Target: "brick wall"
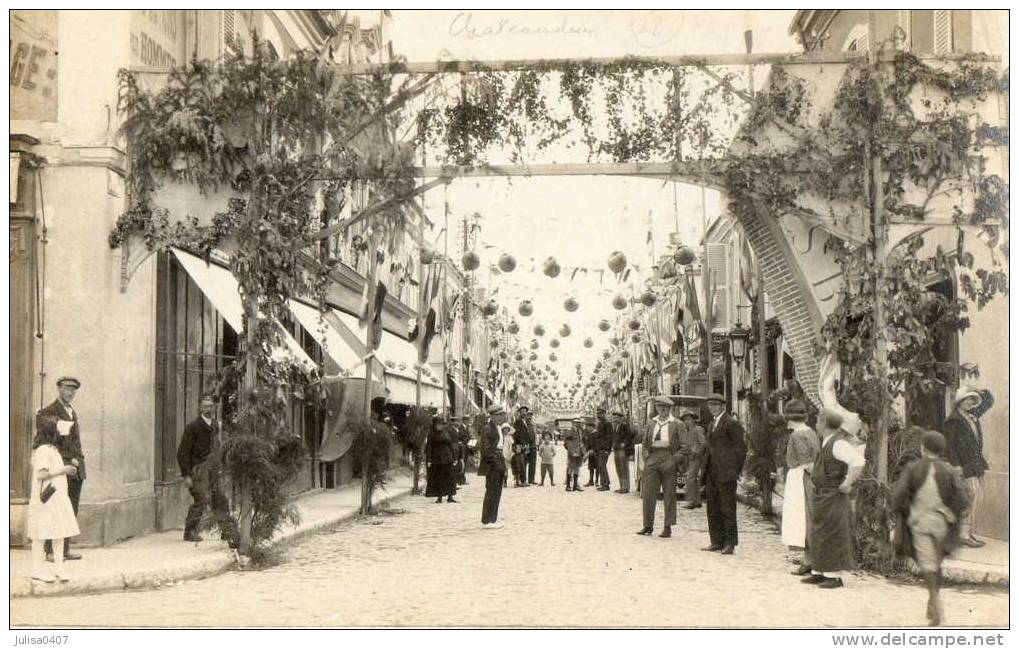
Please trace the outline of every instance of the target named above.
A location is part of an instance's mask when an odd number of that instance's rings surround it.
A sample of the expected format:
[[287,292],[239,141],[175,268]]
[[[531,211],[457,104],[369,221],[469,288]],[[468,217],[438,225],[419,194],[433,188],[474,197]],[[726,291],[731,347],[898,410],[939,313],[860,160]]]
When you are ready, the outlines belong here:
[[814,353],[814,341],[818,338],[823,321],[812,291],[777,221],[771,216],[758,211],[752,217],[740,218],[740,223],[757,258],[766,292],[781,324],[790,354],[794,360],[797,378],[810,399],[818,405],[819,360]]

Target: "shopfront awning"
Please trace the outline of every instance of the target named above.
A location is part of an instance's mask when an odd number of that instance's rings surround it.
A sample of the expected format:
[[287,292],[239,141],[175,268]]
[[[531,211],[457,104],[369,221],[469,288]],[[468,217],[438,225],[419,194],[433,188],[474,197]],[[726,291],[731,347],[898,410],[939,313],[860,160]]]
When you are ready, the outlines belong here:
[[[235,332],[240,333],[243,327],[243,308],[237,281],[228,269],[212,263],[207,263],[198,257],[179,249],[174,248],[173,253],[187,273],[228,324]],[[316,364],[286,330],[282,331],[285,347],[273,352],[273,358],[288,356],[299,363],[307,371],[317,368]]]
[[[379,368],[383,374],[387,391],[387,400],[406,405],[413,405],[417,403],[416,369],[417,351],[413,344],[388,332],[383,332],[382,342],[375,355],[378,362],[373,363],[373,368]],[[366,354],[366,348],[357,318],[336,309],[329,309],[324,318],[337,333],[336,342],[343,340],[351,351],[347,356],[347,363],[358,365]],[[441,409],[445,407],[446,401],[444,388],[438,379],[421,375],[421,405]],[[302,304],[294,311],[304,311],[304,317],[312,317],[311,323],[315,329],[320,329],[317,310]],[[345,369],[350,368],[330,352],[330,357]],[[321,334],[309,329],[302,320],[302,325],[316,338]],[[337,352],[338,357],[344,352]]]

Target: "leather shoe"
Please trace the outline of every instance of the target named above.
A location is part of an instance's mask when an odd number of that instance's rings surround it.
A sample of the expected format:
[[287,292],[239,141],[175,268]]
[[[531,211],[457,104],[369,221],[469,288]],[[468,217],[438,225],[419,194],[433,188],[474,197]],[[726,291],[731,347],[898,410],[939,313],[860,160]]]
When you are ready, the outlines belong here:
[[828,579],[822,575],[818,574],[812,574],[808,576],[801,579],[801,582],[807,584],[819,584]]
[[649,527],[646,527],[637,532],[637,534],[640,535],[650,536],[652,534],[653,530],[653,529]]
[[699,508],[702,506],[699,504],[685,504],[681,506],[684,509],[689,509],[687,510]]
[[822,582],[818,583],[818,587],[821,588],[828,589],[839,588],[844,586],[843,582],[841,578],[825,578]]
[[192,542],[197,543],[202,541],[203,537],[199,535],[185,535],[182,539],[186,542]]
[[958,545],[973,548],[978,548],[983,547],[985,543],[976,539],[972,537],[969,537],[964,539],[959,539]]
[[65,552],[64,557],[65,560],[82,560],[82,555],[71,552]]
[[701,551],[712,552],[717,552],[723,549],[722,545],[713,544],[703,548],[701,548]]
[[616,493],[623,494],[627,494],[631,491],[628,489],[619,489],[621,490],[616,490]]
[[732,555],[734,552],[734,546],[732,545],[725,545],[720,552],[720,554],[725,555]]
[[809,565],[801,565],[800,567],[790,573],[795,576],[801,576],[809,575],[812,571],[812,567]]
[[671,538],[672,534],[671,531],[671,527],[667,526],[666,526],[662,532],[659,535],[660,538]]

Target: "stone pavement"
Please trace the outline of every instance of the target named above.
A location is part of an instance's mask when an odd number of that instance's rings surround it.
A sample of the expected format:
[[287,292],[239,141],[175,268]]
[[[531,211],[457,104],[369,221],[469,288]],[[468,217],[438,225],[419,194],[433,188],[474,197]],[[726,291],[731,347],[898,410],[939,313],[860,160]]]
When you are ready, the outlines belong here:
[[[10,549],[10,582],[12,598],[47,595],[77,594],[162,586],[183,580],[203,578],[225,571],[237,565],[237,556],[214,531],[205,532],[205,540],[197,544],[183,542],[181,529],[151,534],[108,547],[81,549],[84,559],[66,564],[71,581],[51,584],[32,580],[29,549]],[[354,482],[335,490],[317,491],[299,496],[295,503],[301,515],[301,525],[286,527],[277,534],[273,544],[293,542],[307,534],[324,529],[356,516],[360,505],[360,482]],[[413,480],[408,470],[392,472],[390,486],[376,495],[376,502],[384,502],[410,493]]]
[[[453,505],[421,497],[405,497],[380,516],[356,519],[287,547],[284,562],[261,570],[234,570],[209,579],[189,581],[162,588],[60,598],[15,599],[10,603],[11,625],[58,626],[467,626],[704,627],[871,627],[924,625],[926,592],[921,586],[863,574],[850,576],[844,589],[824,590],[798,582],[774,527],[749,509],[740,506],[740,543],[733,557],[699,551],[707,542],[705,509],[682,510],[672,539],[637,536],[641,518],[639,497],[587,489],[582,493],[566,493],[561,486],[506,489],[500,513],[504,529],[482,529],[479,522],[484,479],[473,475]],[[963,626],[1007,626],[1009,593],[1003,589],[950,587],[944,595],[948,624]]]
[[[1009,583],[1009,542],[985,537],[980,537],[987,544],[981,548],[958,547],[942,564],[943,577],[949,582],[963,584],[988,584],[1007,587]],[[772,495],[772,503],[776,524],[780,526],[783,500],[782,493],[784,485],[779,484]],[[759,502],[739,493],[739,497],[743,502],[759,507]],[[918,575],[918,568],[910,561],[910,568]]]

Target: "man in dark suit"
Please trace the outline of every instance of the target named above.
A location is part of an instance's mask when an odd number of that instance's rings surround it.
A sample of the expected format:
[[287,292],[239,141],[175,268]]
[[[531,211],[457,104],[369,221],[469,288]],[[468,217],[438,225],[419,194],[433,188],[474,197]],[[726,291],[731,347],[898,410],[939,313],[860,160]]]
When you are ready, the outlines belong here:
[[609,491],[611,487],[608,469],[608,458],[612,454],[613,442],[613,433],[612,426],[606,417],[606,411],[602,406],[596,409],[597,420],[596,435],[597,466],[598,484],[597,491]]
[[486,477],[485,493],[483,501],[482,518],[483,529],[503,528],[503,523],[498,522],[498,513],[505,475],[507,470],[503,453],[503,437],[499,428],[507,423],[507,413],[501,405],[494,405],[488,408],[489,421],[482,430],[479,442],[480,460],[478,473]]
[[634,434],[622,412],[617,411],[613,413],[612,442],[616,474],[620,482],[620,488],[615,493],[628,494],[630,489],[629,466],[629,458],[634,448]]
[[532,485],[536,484],[535,478],[537,457],[537,440],[530,411],[527,406],[519,406],[517,419],[514,425],[514,443],[522,446],[525,462],[525,485]]
[[641,478],[641,493],[643,505],[643,527],[637,534],[650,536],[653,531],[657,497],[660,488],[663,492],[664,516],[664,530],[659,536],[663,538],[671,538],[671,526],[676,523],[676,472],[682,451],[680,443],[683,426],[681,422],[670,417],[671,398],[659,395],[655,400],[656,417],[650,420],[643,436],[642,447],[644,466]]
[[218,473],[210,465],[210,456],[218,446],[219,424],[214,419],[216,407],[215,399],[210,395],[203,395],[199,404],[199,416],[186,425],[177,453],[178,464],[186,485],[189,489],[193,502],[187,513],[183,538],[191,543],[201,541],[199,527],[206,507],[210,504],[220,530],[221,538],[228,541],[231,547],[236,547],[239,539],[236,524],[230,515],[228,502],[220,487]]
[[[59,394],[56,400],[38,411],[36,417],[36,425],[37,433],[47,421],[57,421],[58,434],[57,448],[66,465],[73,465],[76,469],[76,474],[67,476],[68,494],[75,516],[77,516],[82,488],[86,475],[84,458],[81,446],[79,420],[71,404],[81,383],[76,377],[64,376],[56,381]],[[82,555],[70,551],[69,542],[65,537],[63,551],[65,560],[80,560]],[[53,552],[52,543],[48,540],[44,544],[48,560],[53,561]]]
[[744,429],[737,420],[726,413],[724,397],[716,393],[708,398],[707,404],[712,417],[709,427],[702,462],[702,481],[706,488],[707,514],[711,544],[702,550],[717,551],[730,556],[738,542],[736,511],[736,482],[742,470],[747,451]]

